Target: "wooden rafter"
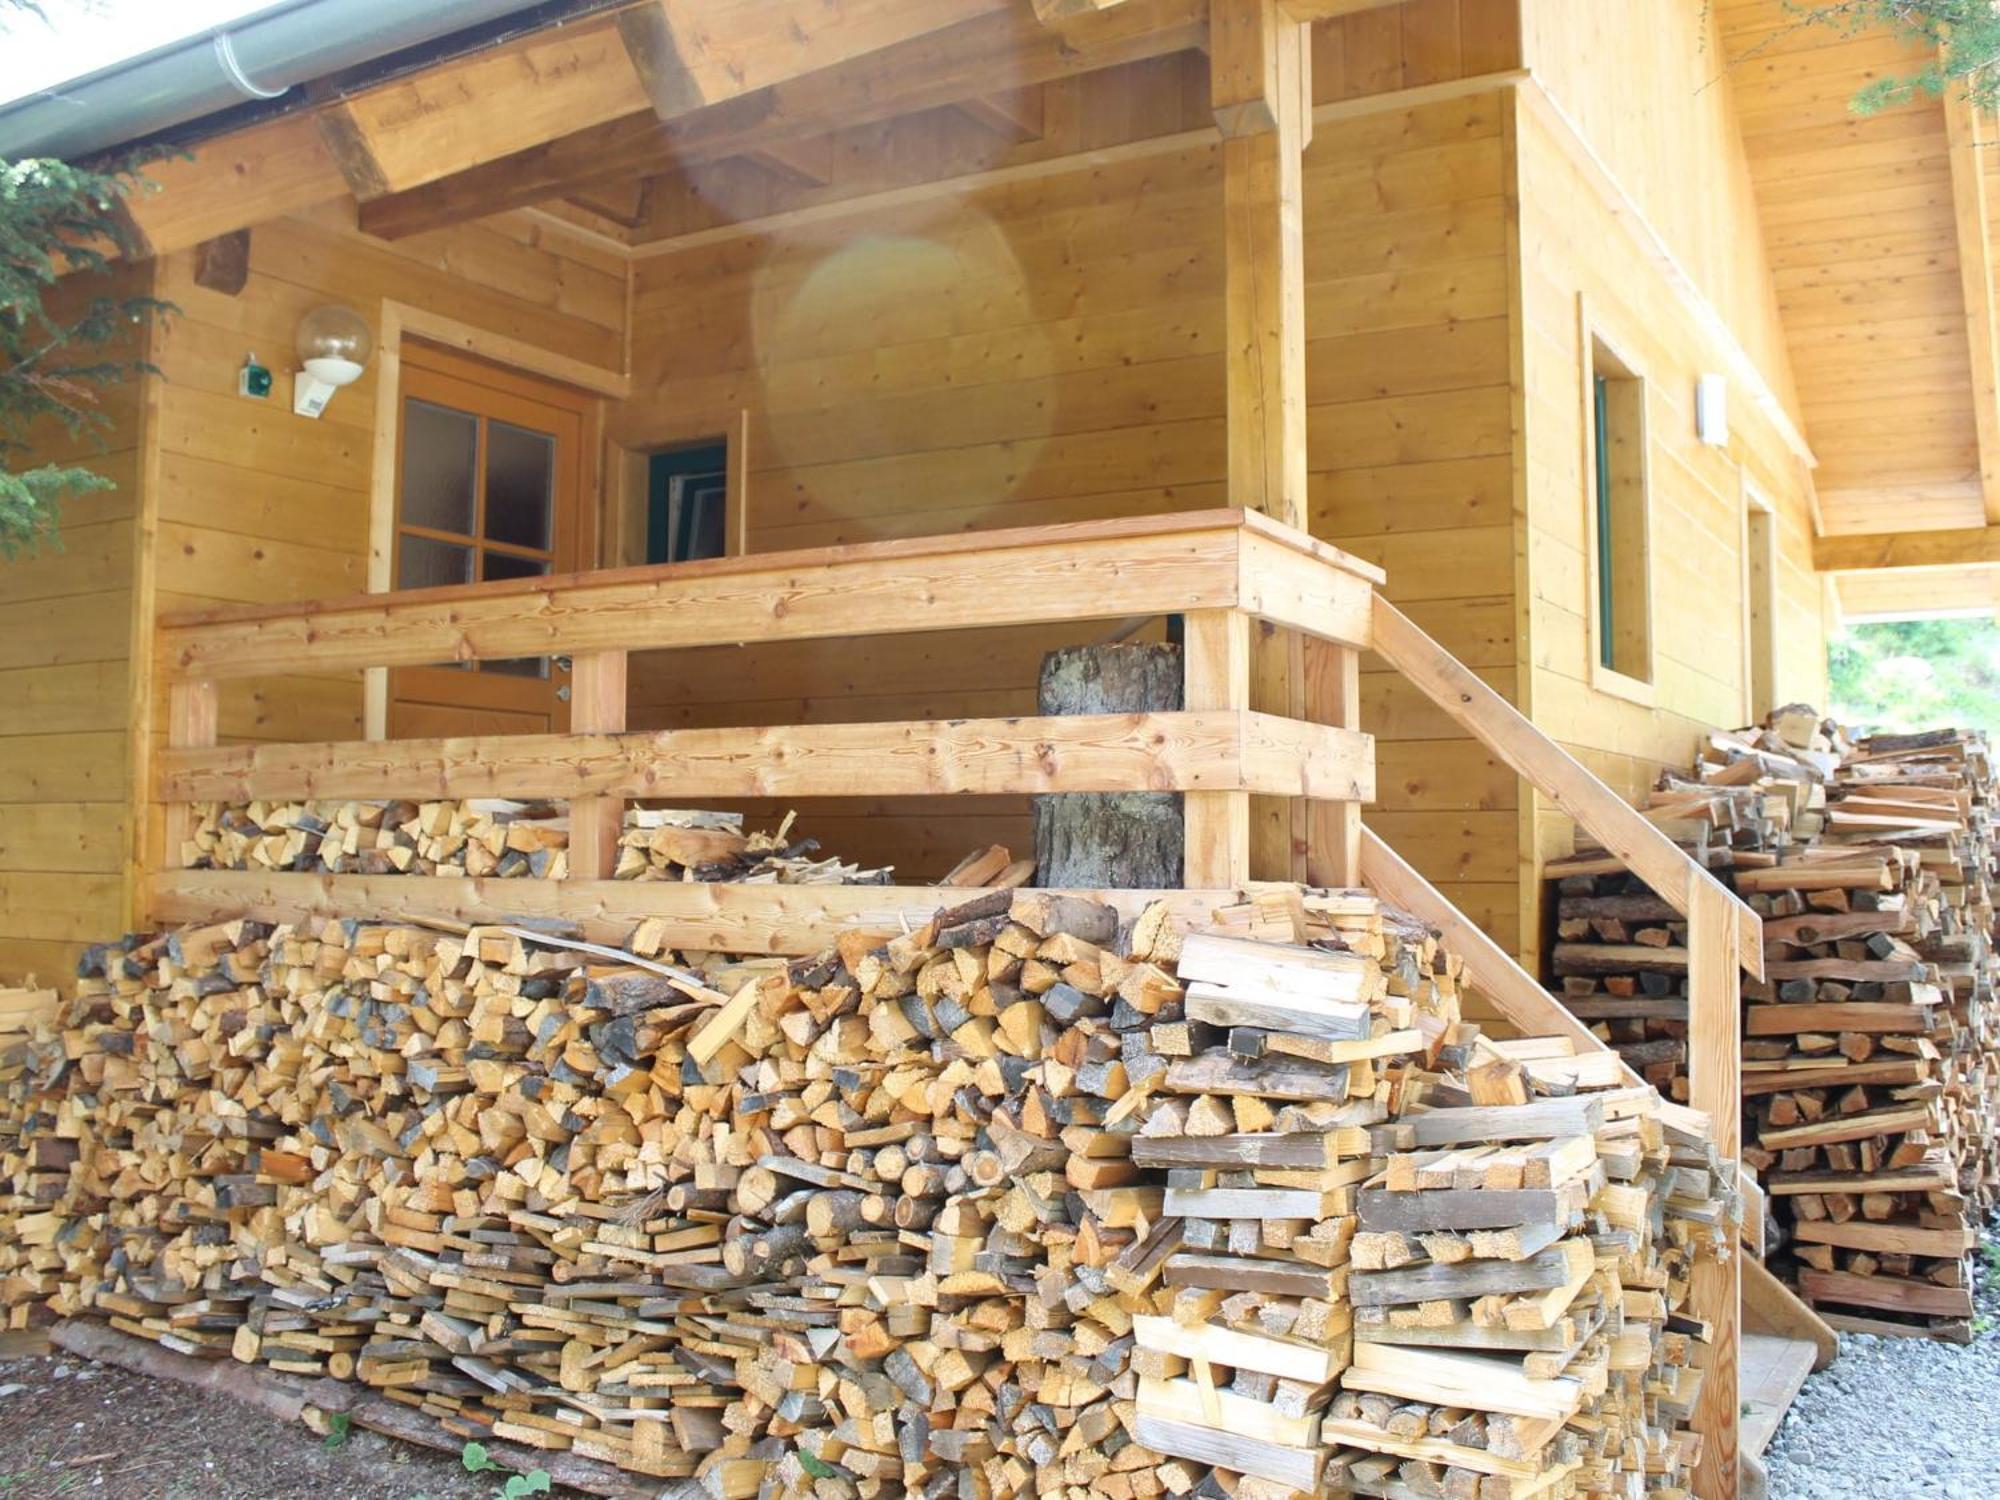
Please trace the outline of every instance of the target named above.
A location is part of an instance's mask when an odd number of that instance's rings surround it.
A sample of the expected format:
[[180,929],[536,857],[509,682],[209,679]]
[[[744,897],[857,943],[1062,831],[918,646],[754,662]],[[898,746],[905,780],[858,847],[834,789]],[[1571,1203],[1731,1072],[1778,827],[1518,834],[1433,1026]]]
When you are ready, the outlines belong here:
[[1982,117],[1962,88],[1951,92],[1944,101],[1956,236],[1971,373],[1984,512],[1988,522],[2000,522],[2000,328],[1996,328],[1994,273],[1983,150],[1993,148],[1992,122]]
[[166,157],[144,168],[153,189],[127,200],[134,225],[153,254],[175,251],[246,225],[351,194],[362,198],[407,189],[579,128],[645,108],[646,98],[609,15],[534,33],[200,143],[188,155]]
[[812,25],[800,23],[797,0],[645,0],[571,25],[548,28],[218,137],[146,169],[156,189],[131,199],[133,223],[153,254],[181,249],[266,218],[352,195],[364,205],[368,228],[393,236],[676,167],[762,149],[795,168],[786,145],[844,124],[865,122],[1200,44],[1204,0],[1141,0],[1060,37],[1041,28],[1024,0],[861,0],[811,10]]
[[1014,0],[853,0],[834,6],[802,6],[795,0],[645,0],[619,14],[619,31],[659,118],[668,121],[804,74],[827,68],[954,24],[1008,9]]
[[2000,564],[2000,525],[1971,528],[1820,537],[1814,543],[1814,565],[1819,572],[1856,572],[1880,570],[1940,569]]
[[1044,130],[1044,90],[1038,85],[1029,88],[1011,89],[972,97],[958,102],[956,107],[971,118],[1009,139],[1025,141],[1041,138]]
[[409,192],[389,195],[362,205],[361,226],[370,233],[393,238],[578,192],[623,178],[652,175],[745,154],[806,136],[986,97],[1002,85],[1015,89],[1199,46],[1206,41],[1206,0],[1132,0],[1083,33],[1057,35],[1044,29],[1022,5],[966,21],[817,72],[750,92],[667,123],[647,109],[478,166]]

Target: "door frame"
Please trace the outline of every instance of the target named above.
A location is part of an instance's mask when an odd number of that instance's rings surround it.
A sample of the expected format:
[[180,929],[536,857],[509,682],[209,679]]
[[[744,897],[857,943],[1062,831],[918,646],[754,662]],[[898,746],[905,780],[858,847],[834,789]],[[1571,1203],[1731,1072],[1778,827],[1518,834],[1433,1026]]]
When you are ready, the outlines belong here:
[[[600,566],[605,525],[602,451],[606,401],[627,399],[632,385],[626,373],[598,366],[407,303],[385,298],[380,304],[375,371],[377,384],[372,439],[367,587],[372,594],[392,590],[402,391],[401,366],[404,340],[411,339],[469,355],[505,369],[571,386],[595,399],[586,418],[580,481],[584,513],[591,521],[596,541],[581,554]],[[386,669],[370,668],[364,674],[364,737],[369,740],[385,739],[390,688]]]

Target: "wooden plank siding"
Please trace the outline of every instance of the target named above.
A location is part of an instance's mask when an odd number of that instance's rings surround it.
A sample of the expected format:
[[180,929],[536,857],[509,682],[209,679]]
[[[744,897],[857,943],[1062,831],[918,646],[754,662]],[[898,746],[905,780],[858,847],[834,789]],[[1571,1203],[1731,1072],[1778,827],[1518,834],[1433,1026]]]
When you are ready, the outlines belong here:
[[[753,551],[1207,507],[1225,503],[1220,147],[1203,142],[1054,174],[970,186],[958,196],[858,206],[853,216],[650,251],[635,264],[633,398],[610,416],[609,439],[635,449],[728,429],[747,410],[747,541]],[[1508,673],[1515,655],[1502,89],[1410,107],[1385,106],[1318,123],[1305,167],[1310,529],[1390,571],[1389,590],[1481,666]],[[1090,635],[1060,628],[833,643],[634,657],[629,721],[634,728],[1028,713],[1041,656]],[[1364,728],[1378,735],[1383,804],[1370,820],[1458,903],[1514,942],[1513,780],[1384,672],[1364,675]],[[926,818],[919,803],[800,802],[801,828],[847,858],[896,863],[903,879],[934,877],[979,842],[1027,843],[1024,805],[986,798]],[[1402,46],[1428,34],[1390,11],[1320,31],[1320,54],[1351,32]],[[1510,64],[1452,44],[1453,67]],[[1322,99],[1347,87],[1340,70],[1318,76]],[[788,804],[743,804],[755,817],[781,817]],[[1442,62],[1413,66],[1427,83]]]
[[[160,259],[161,293],[182,311],[160,333],[155,359],[161,371],[158,459],[156,612],[218,604],[277,603],[363,592],[369,585],[371,484],[376,460],[377,389],[386,361],[379,347],[360,380],[340,393],[318,421],[295,417],[289,406],[295,328],[303,313],[328,302],[351,305],[379,332],[385,300],[435,313],[491,335],[609,370],[623,369],[626,274],[622,257],[517,214],[387,243],[356,232],[351,205],[329,206],[254,226],[247,287],[234,297],[196,285],[192,250]],[[222,741],[359,739],[363,732],[363,689],[358,673],[233,681],[221,689]],[[276,389],[267,403],[250,402],[235,394],[237,368],[253,349],[274,372]]]
[[[139,525],[144,489],[145,388],[154,383],[135,379],[110,390],[100,405],[109,421],[98,435],[72,435],[53,428],[32,433],[33,462],[76,462],[110,480],[114,488],[68,499],[60,509],[60,541],[0,564],[0,690],[10,710],[0,724],[0,977],[51,982],[68,977],[84,942],[114,935],[123,927],[130,796],[127,732],[136,597],[141,573]],[[123,266],[107,278],[78,278],[58,288],[50,305],[59,316],[95,296],[152,295],[151,266]],[[119,356],[145,359],[148,339],[141,332],[113,347]]]
[[[1518,125],[1524,470],[1523,705],[1537,724],[1628,798],[1643,794],[1664,766],[1684,768],[1699,732],[1744,722],[1749,711],[1742,519],[1747,484],[1769,499],[1777,521],[1777,701],[1825,701],[1823,589],[1812,567],[1811,480],[1778,429],[1732,378],[1726,448],[1697,441],[1693,407],[1698,376],[1725,368],[1716,328],[1727,328],[1781,400],[1791,399],[1786,349],[1759,254],[1760,228],[1727,88],[1702,89],[1700,73],[1719,57],[1715,37],[1660,35],[1649,48],[1586,49],[1589,7],[1558,4],[1530,11],[1572,13],[1584,41],[1551,22],[1528,39],[1556,109],[1522,91]],[[1585,320],[1646,379],[1653,667],[1651,690],[1621,695],[1595,673],[1589,612],[1589,441],[1585,423]],[[1526,960],[1534,968],[1541,928],[1539,861],[1571,850],[1570,821],[1536,798],[1524,820],[1521,880]],[[1647,223],[1716,317],[1697,319],[1685,286],[1671,286],[1658,253],[1640,241]],[[1607,113],[1629,111],[1645,130],[1602,125]],[[1693,7],[1659,7],[1680,15],[1679,27],[1701,25]],[[1572,130],[1571,121],[1593,122],[1587,149]]]

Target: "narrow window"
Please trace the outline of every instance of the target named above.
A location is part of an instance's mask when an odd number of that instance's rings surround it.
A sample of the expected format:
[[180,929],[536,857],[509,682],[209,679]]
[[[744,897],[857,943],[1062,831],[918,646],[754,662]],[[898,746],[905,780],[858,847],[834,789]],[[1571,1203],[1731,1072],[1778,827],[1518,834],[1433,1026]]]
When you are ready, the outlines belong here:
[[647,562],[676,563],[724,556],[728,550],[727,442],[720,439],[651,455],[648,461],[648,495]]
[[1596,664],[1639,683],[1653,681],[1650,596],[1645,383],[1600,340],[1592,339],[1590,376],[1592,448],[1591,566]]

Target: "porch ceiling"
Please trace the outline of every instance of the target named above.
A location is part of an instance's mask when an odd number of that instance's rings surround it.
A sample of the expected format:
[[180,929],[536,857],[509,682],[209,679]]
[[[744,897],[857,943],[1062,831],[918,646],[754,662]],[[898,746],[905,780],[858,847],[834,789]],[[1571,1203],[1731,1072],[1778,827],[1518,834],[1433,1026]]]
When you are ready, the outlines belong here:
[[[1855,94],[1878,78],[1921,68],[1925,54],[1883,32],[1854,36],[1802,21],[1782,0],[1718,0],[1728,76],[1757,193],[1806,434],[1820,462],[1814,478],[1827,537],[1934,531],[1975,533],[2000,520],[2000,408],[1995,399],[1990,224],[2000,152],[1979,147],[1975,122],[1962,102],[1921,99],[1862,116],[1851,107]],[[1840,593],[1849,614],[1900,612],[1919,607],[1937,580],[1937,570],[1878,570]],[[1860,554],[1827,550],[1822,561],[1833,566]],[[1967,594],[1961,565],[1953,598]]]

